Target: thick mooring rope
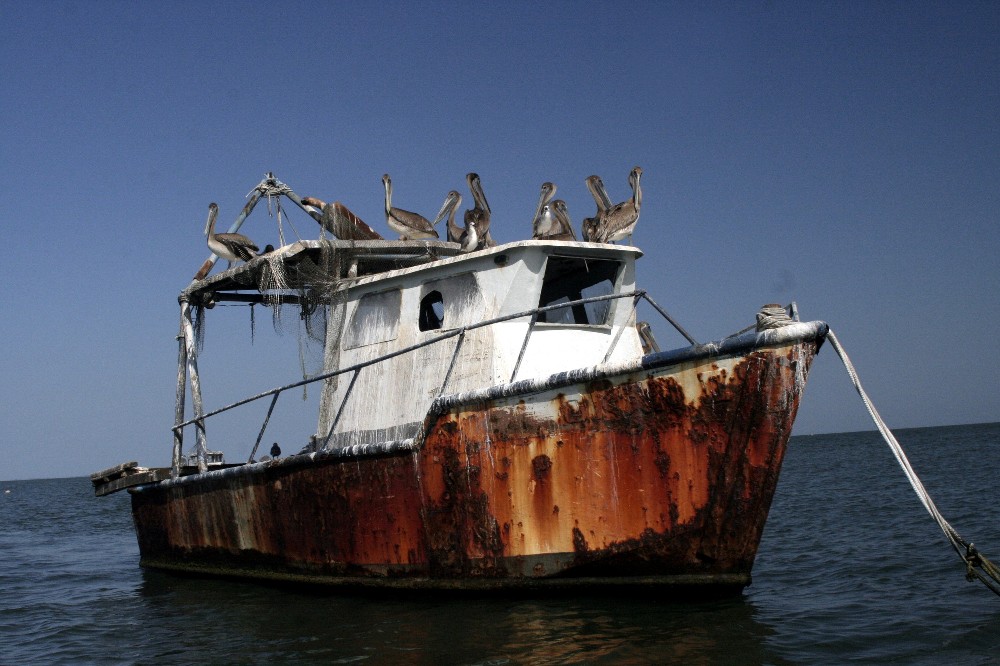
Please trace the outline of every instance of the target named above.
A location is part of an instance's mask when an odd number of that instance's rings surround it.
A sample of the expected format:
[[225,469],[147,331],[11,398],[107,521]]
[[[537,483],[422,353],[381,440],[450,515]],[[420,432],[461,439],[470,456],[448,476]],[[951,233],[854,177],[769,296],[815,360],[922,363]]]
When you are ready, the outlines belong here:
[[901,446],[877,412],[861,385],[860,380],[850,360],[833,331],[829,329],[827,337],[843,363],[855,387],[881,435],[892,451],[921,502],[940,527],[966,565],[966,578],[971,581],[977,578],[992,591],[1000,597],[1000,569],[978,552],[973,544],[964,540],[940,513],[924,486],[913,469]]

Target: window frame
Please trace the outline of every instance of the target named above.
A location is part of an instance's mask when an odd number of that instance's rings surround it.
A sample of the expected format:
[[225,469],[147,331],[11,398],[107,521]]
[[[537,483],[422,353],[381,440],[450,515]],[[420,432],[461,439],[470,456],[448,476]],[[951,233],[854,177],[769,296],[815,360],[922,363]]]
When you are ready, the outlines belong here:
[[[606,292],[592,295],[611,295],[620,293],[621,286],[625,271],[626,262],[620,259],[563,254],[552,254],[547,256],[542,271],[537,307],[544,307],[557,304],[563,298],[570,301],[589,297],[582,292],[586,289],[609,281],[611,287]],[[613,272],[608,270],[608,276],[589,284],[583,284],[576,293],[563,289],[563,296],[543,302],[548,285],[550,293],[555,290],[551,287],[567,278],[566,272],[572,270],[570,266],[565,268],[562,275],[549,279],[549,272],[554,260],[558,262],[599,263],[606,267],[613,267]],[[603,301],[607,309],[601,323],[590,323],[591,313],[588,308],[599,304],[587,304],[575,306],[570,309],[574,321],[546,321],[542,318],[552,313],[565,312],[565,310],[555,310],[540,314],[536,326],[547,328],[563,328],[570,327],[592,329],[612,329],[618,299]],[[579,314],[582,310],[588,322],[579,322]]]

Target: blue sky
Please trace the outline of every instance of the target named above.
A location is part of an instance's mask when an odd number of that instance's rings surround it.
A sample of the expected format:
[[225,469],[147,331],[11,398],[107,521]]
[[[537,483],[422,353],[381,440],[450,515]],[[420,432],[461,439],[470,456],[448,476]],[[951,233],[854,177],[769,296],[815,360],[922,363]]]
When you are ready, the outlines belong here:
[[[479,172],[494,213],[493,235],[501,242],[527,238],[540,183],[555,181],[576,225],[594,208],[583,178],[600,173],[615,201],[628,197],[628,169],[643,166],[643,210],[634,241],[647,252],[639,265],[640,284],[700,340],[717,338],[744,327],[762,303],[796,301],[804,318],[827,320],[845,345],[876,405],[892,428],[1000,420],[996,344],[1000,282],[1000,5],[993,3],[600,3],[254,3],[0,2],[5,25],[0,83],[0,167],[6,188],[1,332],[8,345],[0,391],[0,479],[76,476],[132,458],[151,466],[168,464],[176,371],[177,296],[208,253],[202,233],[208,202],[217,201],[226,227],[265,172],[272,171],[301,195],[341,201],[383,232],[381,174],[392,174],[397,205],[433,215],[450,189],[464,190],[464,173]],[[796,434],[870,429],[871,425],[832,349],[826,346],[815,364],[797,422]],[[298,378],[296,363],[266,367],[252,359],[242,371],[205,379],[207,406]],[[274,221],[261,206],[243,229],[260,243],[277,243]],[[240,312],[232,329],[210,322],[207,334],[249,338],[249,316]],[[269,318],[259,313],[251,354],[264,354]],[[292,215],[296,234],[313,239],[319,229],[307,217]],[[668,348],[681,343],[657,324]]]

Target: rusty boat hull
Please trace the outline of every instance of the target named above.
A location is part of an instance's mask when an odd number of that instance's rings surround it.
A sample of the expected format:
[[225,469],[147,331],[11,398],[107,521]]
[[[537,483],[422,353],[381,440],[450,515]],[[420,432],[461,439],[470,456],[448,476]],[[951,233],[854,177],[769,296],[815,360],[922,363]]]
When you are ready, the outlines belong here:
[[139,485],[129,489],[142,566],[205,574],[248,577],[313,584],[473,590],[597,586],[639,586],[722,594],[739,593],[748,583],[810,365],[827,332],[826,324],[811,321],[733,337],[721,342],[643,356],[633,362],[603,365],[437,398],[414,438],[304,454]]

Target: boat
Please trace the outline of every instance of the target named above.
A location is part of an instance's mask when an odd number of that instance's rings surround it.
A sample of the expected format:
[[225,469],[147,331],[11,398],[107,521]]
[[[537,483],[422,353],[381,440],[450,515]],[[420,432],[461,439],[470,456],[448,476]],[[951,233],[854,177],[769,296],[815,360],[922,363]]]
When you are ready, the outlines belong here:
[[[636,282],[636,262],[644,253],[634,246],[567,240],[521,240],[465,252],[458,243],[435,240],[344,240],[324,238],[292,242],[210,276],[212,257],[181,294],[177,387],[170,467],[123,463],[91,475],[97,496],[127,489],[143,568],[324,586],[477,591],[629,588],[669,595],[723,596],[737,594],[747,586],[811,363],[826,337],[826,323],[800,321],[796,306],[765,306],[746,330],[708,342],[698,342]],[[218,303],[293,308],[326,321],[322,371],[302,379],[265,381],[237,402],[206,411],[198,367],[200,323]],[[301,424],[301,438],[286,455],[256,457],[280,397],[308,386],[320,390],[317,421]],[[228,462],[208,445],[215,417],[249,408],[257,420],[268,405],[256,439],[243,442],[247,460]],[[324,226],[331,220],[268,173],[232,230],[262,197],[287,197]],[[636,312],[642,302],[658,313],[685,344],[663,352]]]

